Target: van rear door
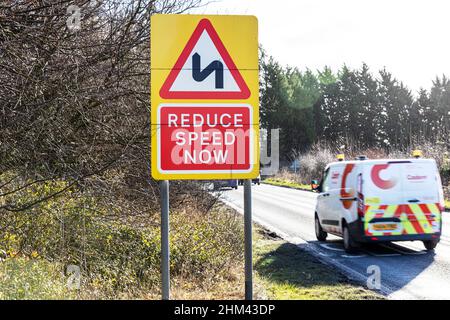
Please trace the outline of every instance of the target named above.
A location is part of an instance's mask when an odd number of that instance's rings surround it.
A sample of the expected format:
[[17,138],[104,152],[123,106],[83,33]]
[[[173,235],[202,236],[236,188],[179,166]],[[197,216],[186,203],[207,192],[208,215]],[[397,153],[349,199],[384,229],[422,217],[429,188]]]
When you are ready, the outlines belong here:
[[389,161],[366,165],[365,172],[364,191],[366,208],[365,215],[365,234],[380,236],[386,235],[427,234],[440,232],[440,197],[439,192],[441,187],[435,162],[431,160],[419,159],[401,161]]
[[[404,164],[401,171],[402,175],[402,183],[403,197],[406,210],[412,225],[418,234],[426,234],[440,232],[441,224],[441,212],[440,207],[442,187],[438,170],[434,160],[412,160],[412,162]],[[413,232],[411,227],[411,233]]]
[[434,161],[422,160],[413,160],[412,162],[403,164],[401,167],[401,178],[404,201],[404,203],[411,204],[435,204],[439,203],[439,192],[440,184],[437,180],[437,169]]

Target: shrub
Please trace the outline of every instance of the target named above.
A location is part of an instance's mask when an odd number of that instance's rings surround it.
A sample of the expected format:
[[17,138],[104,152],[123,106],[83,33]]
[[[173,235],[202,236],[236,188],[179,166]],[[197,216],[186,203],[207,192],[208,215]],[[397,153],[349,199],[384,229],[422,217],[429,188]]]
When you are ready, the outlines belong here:
[[[4,251],[8,257],[40,257],[50,261],[54,261],[65,267],[70,264],[79,266],[82,272],[83,298],[97,297],[104,298],[122,296],[131,297],[159,288],[160,276],[160,243],[159,212],[123,216],[117,207],[106,207],[96,198],[70,191],[64,195],[38,204],[26,211],[16,212],[3,211],[0,217],[0,249]],[[240,217],[221,210],[217,206],[210,210],[202,211],[198,202],[194,207],[187,202],[186,210],[171,212],[171,276],[198,279],[199,283],[204,279],[214,280],[218,276],[222,275],[243,256],[243,231]],[[64,183],[60,181],[34,187],[14,195],[15,199],[8,201],[25,202],[36,193],[43,195]]]
[[300,176],[300,182],[307,184],[314,179],[319,179],[322,175],[322,173],[327,164],[335,160],[336,153],[333,153],[329,148],[323,147],[320,145],[314,145],[310,151],[300,156],[299,160],[300,164],[300,168],[299,172]]

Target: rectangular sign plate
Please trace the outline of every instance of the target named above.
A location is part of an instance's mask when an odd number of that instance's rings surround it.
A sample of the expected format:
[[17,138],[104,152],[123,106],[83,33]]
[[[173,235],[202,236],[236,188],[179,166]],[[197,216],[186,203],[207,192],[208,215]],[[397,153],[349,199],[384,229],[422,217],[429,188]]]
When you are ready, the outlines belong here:
[[158,180],[195,179],[203,180],[222,179],[247,179],[256,178],[259,174],[259,86],[257,20],[252,16],[154,15],[151,21],[151,117],[152,155],[152,176]]

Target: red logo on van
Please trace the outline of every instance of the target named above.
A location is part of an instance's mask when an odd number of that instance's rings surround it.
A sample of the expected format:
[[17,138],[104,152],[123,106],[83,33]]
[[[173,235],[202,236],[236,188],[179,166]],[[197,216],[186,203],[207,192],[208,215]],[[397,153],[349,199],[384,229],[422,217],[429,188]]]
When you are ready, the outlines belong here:
[[[342,178],[341,186],[341,190],[340,195],[341,193],[341,198],[351,198],[355,196],[355,194],[354,190],[350,190],[350,192],[346,192],[346,183],[347,177],[352,171],[355,165],[353,164],[347,164],[344,170]],[[350,209],[354,201],[350,200],[342,200],[342,203],[345,209]]]
[[375,165],[372,167],[371,174],[371,178],[373,182],[378,188],[383,189],[390,189],[394,187],[397,183],[397,179],[396,178],[392,178],[388,180],[385,180],[380,177],[380,171],[387,169],[389,166],[389,164],[383,164],[381,165]]

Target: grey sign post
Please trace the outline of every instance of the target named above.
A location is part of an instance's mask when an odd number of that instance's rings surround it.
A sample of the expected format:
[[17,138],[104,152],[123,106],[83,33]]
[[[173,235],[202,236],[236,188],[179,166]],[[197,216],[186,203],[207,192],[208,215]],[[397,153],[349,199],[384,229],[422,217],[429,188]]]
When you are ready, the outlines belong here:
[[162,295],[163,300],[170,300],[170,259],[169,236],[169,183],[166,179],[160,182],[161,204],[161,259]]
[[247,179],[244,183],[244,225],[245,247],[245,300],[253,300],[253,283],[252,278],[253,278],[252,255],[252,213],[251,190],[252,179]]

